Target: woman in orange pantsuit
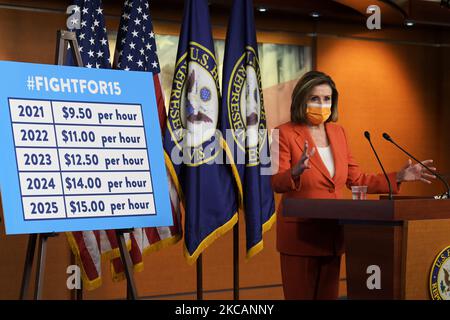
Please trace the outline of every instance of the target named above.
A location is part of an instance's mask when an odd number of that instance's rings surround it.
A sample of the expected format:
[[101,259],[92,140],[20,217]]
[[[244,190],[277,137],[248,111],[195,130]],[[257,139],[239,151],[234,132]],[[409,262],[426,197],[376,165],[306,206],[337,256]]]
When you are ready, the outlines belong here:
[[[341,256],[344,252],[342,227],[335,220],[305,219],[282,216],[282,201],[287,198],[308,198],[337,199],[342,198],[342,191],[345,186],[363,185],[368,186],[368,193],[388,193],[388,184],[383,174],[363,174],[351,154],[344,129],[336,123],[338,115],[338,92],[332,79],[324,73],[313,71],[304,75],[297,84],[292,94],[291,121],[278,127],[278,138],[274,140],[272,155],[275,166],[279,169],[272,177],[272,184],[275,192],[283,194],[281,203],[277,211],[277,248],[280,254],[283,287],[285,299],[336,299],[338,295],[339,276]],[[388,177],[394,193],[398,193],[401,182],[421,180],[426,183],[435,176],[425,172],[419,164],[413,165],[409,159],[407,164],[397,172],[388,173]],[[430,165],[433,160],[425,160],[424,165]]]

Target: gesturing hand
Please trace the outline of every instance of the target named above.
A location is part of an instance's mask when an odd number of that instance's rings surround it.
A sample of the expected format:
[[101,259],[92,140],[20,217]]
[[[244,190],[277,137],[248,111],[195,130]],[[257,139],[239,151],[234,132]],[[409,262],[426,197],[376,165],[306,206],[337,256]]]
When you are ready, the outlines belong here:
[[[437,177],[431,174],[423,167],[418,163],[413,166],[410,158],[407,163],[397,174],[397,182],[416,181],[421,181],[425,183],[431,184],[431,181],[427,179],[434,179]],[[421,162],[432,170],[436,172],[436,167],[430,167],[434,160],[426,160]]]
[[308,141],[306,139],[304,146],[302,155],[299,161],[292,167],[291,171],[292,177],[296,178],[302,174],[305,170],[310,168],[309,162],[309,158],[313,156],[315,152],[315,148],[313,147],[310,152],[309,149]]

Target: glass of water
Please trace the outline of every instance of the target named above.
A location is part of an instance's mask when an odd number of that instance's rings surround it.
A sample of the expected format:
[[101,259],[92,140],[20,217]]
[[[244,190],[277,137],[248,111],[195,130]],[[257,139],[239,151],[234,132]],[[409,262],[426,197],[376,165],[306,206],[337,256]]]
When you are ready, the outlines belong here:
[[355,200],[366,200],[367,198],[367,186],[353,186],[351,187],[352,193],[352,199]]

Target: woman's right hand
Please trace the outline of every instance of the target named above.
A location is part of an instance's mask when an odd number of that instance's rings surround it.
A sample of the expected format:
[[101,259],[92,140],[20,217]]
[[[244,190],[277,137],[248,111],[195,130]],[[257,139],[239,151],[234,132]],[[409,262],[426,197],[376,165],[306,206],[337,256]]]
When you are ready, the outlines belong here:
[[312,157],[316,151],[314,147],[309,152],[309,145],[307,139],[304,144],[303,152],[301,157],[299,161],[293,166],[291,170],[291,174],[294,179],[298,178],[305,170],[310,168],[310,164],[309,163],[310,157]]

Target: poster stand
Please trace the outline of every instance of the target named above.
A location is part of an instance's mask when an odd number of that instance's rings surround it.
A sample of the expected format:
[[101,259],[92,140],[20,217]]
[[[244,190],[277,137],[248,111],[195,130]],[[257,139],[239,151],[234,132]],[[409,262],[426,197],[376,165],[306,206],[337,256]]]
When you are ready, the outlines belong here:
[[[20,300],[24,300],[29,287],[34,257],[35,255],[37,238],[39,238],[38,259],[38,263],[36,271],[34,294],[34,300],[40,300],[42,296],[43,285],[47,247],[47,242],[48,238],[58,236],[58,233],[41,233],[39,234],[31,234],[29,235],[26,255],[20,293]],[[76,37],[76,33],[60,29],[57,33],[56,54],[55,61],[57,65],[64,65],[67,56],[68,44],[77,66],[83,67],[83,64]],[[138,297],[133,275],[133,264],[129,253],[127,249],[124,234],[132,231],[132,229],[119,229],[115,230],[121,258],[124,263],[125,272],[127,283],[127,299],[136,300]],[[74,290],[73,299],[82,300],[82,288]],[[71,263],[74,264],[74,258],[72,253]]]

